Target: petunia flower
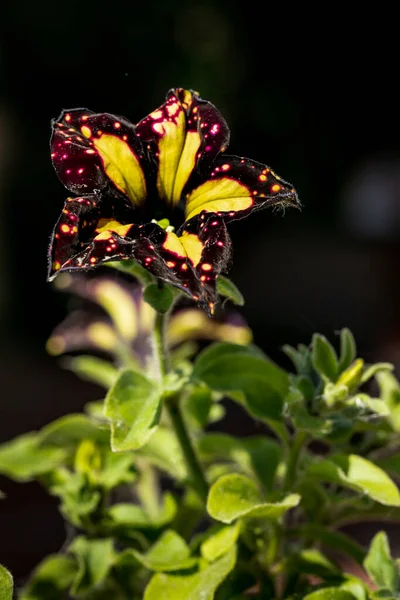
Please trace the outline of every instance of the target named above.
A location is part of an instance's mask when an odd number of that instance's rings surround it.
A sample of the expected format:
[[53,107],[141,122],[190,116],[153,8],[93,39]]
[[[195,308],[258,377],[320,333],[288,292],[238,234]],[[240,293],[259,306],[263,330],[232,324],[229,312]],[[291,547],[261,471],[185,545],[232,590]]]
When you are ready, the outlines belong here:
[[185,292],[211,314],[217,299],[216,277],[227,268],[231,255],[231,244],[226,225],[229,221],[242,218],[266,206],[300,206],[295,190],[268,167],[252,160],[223,154],[229,142],[229,128],[219,112],[210,102],[201,99],[195,92],[177,88],[169,91],[165,103],[135,126],[126,119],[106,113],[94,113],[86,109],[64,110],[52,124],[51,155],[57,175],[66,188],[76,196],[68,198],[52,235],[48,279],[52,280],[61,271],[86,270],[110,261],[134,259],[155,276]]

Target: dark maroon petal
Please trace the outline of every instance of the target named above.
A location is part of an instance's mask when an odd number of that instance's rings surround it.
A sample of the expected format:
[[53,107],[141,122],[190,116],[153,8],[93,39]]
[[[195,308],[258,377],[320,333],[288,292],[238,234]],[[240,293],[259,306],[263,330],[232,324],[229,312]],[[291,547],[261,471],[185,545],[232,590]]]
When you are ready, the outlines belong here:
[[137,126],[137,135],[150,146],[158,164],[157,187],[160,197],[172,206],[177,206],[181,198],[183,189],[187,185],[192,173],[202,169],[204,163],[210,165],[213,159],[221,152],[225,150],[229,141],[229,129],[221,114],[210,102],[203,100],[194,92],[179,87],[168,92],[165,103],[140,122]]
[[267,166],[252,160],[235,156],[223,156],[216,159],[212,170],[208,179],[190,191],[186,196],[186,217],[188,221],[203,211],[220,214],[226,221],[243,218],[254,211],[267,206],[279,206],[283,208],[291,206],[300,207],[300,202],[292,185],[282,179]]
[[146,155],[141,142],[135,132],[135,126],[124,118],[105,113],[96,114],[86,109],[63,110],[59,118],[52,123],[51,154],[54,167],[59,178],[67,189],[77,194],[83,194],[101,190],[110,185],[128,197],[133,204],[140,204],[146,196],[146,186],[144,168],[147,162]]

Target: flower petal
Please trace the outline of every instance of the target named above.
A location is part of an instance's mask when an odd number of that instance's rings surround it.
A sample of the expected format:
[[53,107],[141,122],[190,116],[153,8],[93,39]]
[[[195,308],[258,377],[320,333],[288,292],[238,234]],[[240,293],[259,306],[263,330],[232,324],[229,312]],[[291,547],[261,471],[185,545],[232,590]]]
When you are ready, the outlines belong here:
[[292,185],[283,180],[268,167],[262,164],[252,160],[234,156],[224,156],[216,159],[209,179],[190,191],[186,196],[186,220],[188,221],[203,211],[214,213],[223,216],[225,220],[231,220],[243,218],[255,210],[271,205],[292,206],[300,207],[300,202]]
[[203,100],[194,92],[180,88],[169,90],[166,98],[166,102],[137,125],[137,134],[142,140],[155,146],[155,155],[158,161],[157,188],[160,197],[173,207],[179,203],[184,188],[195,167],[200,167],[203,161],[212,161],[219,153],[224,151],[229,141],[229,129],[221,114],[210,102]]
[[[88,251],[88,246],[95,237],[100,238],[107,251],[106,256],[117,260],[119,255],[117,247],[112,244],[104,244],[104,240],[108,239],[108,231],[113,232],[118,238],[117,234],[125,234],[134,225],[126,223],[133,210],[124,210],[124,206],[118,205],[119,220],[114,216],[116,212],[112,200],[106,197],[99,200],[98,196],[94,194],[75,198],[68,198],[60,217],[55,226],[50,243],[49,256],[50,260],[48,276],[48,280],[52,281],[59,272],[79,268],[88,268],[82,256]],[[93,266],[97,261],[94,256],[90,255]]]
[[77,194],[88,193],[104,189],[111,181],[114,187],[128,197],[134,205],[140,205],[146,197],[146,182],[143,167],[147,159],[141,143],[135,132],[135,126],[124,118],[105,113],[96,114],[86,109],[64,110],[59,117],[52,123],[53,131],[50,143],[53,163],[58,177],[67,189]]

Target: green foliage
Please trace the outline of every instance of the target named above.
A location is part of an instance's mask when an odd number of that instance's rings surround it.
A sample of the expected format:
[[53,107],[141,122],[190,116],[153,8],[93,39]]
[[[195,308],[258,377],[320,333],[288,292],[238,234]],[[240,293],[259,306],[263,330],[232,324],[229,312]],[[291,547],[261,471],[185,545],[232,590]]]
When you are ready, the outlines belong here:
[[4,566],[0,565],[0,600],[12,600],[13,594],[13,580],[11,575],[7,569]]
[[229,279],[225,276],[219,275],[217,279],[217,290],[218,294],[230,300],[235,304],[239,306],[242,306],[246,303],[242,294],[235,284]]
[[[174,299],[169,287],[158,288],[153,278],[146,280],[145,298],[160,314],[156,320],[152,311],[147,328],[158,327],[153,342],[143,345],[152,352],[144,356],[127,348],[124,320],[128,306],[134,306],[125,293],[124,307],[118,312],[118,289],[100,299],[114,322],[115,337],[121,344],[112,361],[79,355],[67,363],[77,374],[107,388],[106,399],[87,404],[84,414],[66,415],[36,432],[22,435],[0,446],[0,473],[21,482],[36,480],[59,500],[59,507],[71,533],[63,550],[42,560],[18,595],[20,600],[54,600],[70,598],[81,600],[238,600],[250,597],[261,600],[372,600],[380,598],[400,599],[400,577],[398,563],[391,555],[386,534],[376,534],[368,551],[339,527],[355,521],[400,518],[400,492],[395,482],[399,475],[400,386],[389,363],[367,364],[357,355],[355,341],[349,329],[340,331],[340,352],[324,337],[315,333],[309,346],[283,348],[294,364],[295,373],[282,370],[255,347],[220,341],[205,348],[193,361],[178,343],[171,360],[163,349],[164,326]],[[240,438],[217,430],[217,425],[234,401],[254,419],[258,434]],[[12,599],[12,580],[7,570],[0,566],[0,600]],[[230,281],[219,277],[219,292],[240,305],[244,300]],[[372,381],[377,396],[369,396]]]

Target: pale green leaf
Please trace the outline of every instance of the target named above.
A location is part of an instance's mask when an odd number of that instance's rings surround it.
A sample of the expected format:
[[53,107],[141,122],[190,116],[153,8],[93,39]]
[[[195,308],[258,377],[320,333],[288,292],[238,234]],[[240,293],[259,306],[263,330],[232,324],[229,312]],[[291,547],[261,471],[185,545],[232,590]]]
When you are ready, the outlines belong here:
[[169,571],[175,571],[185,569],[192,567],[196,564],[196,559],[190,558],[190,550],[183,538],[172,530],[167,530],[161,536],[155,544],[151,547],[149,551],[145,553],[141,553],[135,550],[129,551],[135,556],[136,560],[148,569],[154,571],[164,572]]
[[382,504],[390,506],[400,506],[400,493],[396,485],[384,471],[371,462],[357,455],[338,455],[330,460],[326,459],[310,464],[308,468],[308,474],[320,480],[336,483],[352,489],[360,493],[365,494],[374,500]]
[[59,555],[54,554],[47,557],[43,560],[35,570],[31,578],[20,596],[20,600],[55,600],[63,597],[63,592],[70,587],[77,573],[78,565],[75,559],[71,556]]
[[107,395],[105,403],[105,414],[111,422],[111,444],[113,451],[135,450],[141,447],[146,443],[157,428],[160,414],[160,404],[161,394],[157,384],[140,373],[132,370],[126,370],[121,373],[118,379]]
[[105,360],[89,355],[83,355],[74,357],[65,358],[60,362],[64,367],[72,371],[82,379],[98,385],[107,389],[113,385],[118,376],[118,370],[113,364]]
[[313,365],[316,371],[331,381],[335,381],[338,374],[339,368],[338,362],[335,350],[325,337],[319,334],[314,334],[312,341],[312,359]]
[[220,274],[217,278],[217,290],[218,294],[229,299],[236,305],[243,306],[245,302],[243,295],[237,287],[231,280],[224,276]]
[[205,540],[201,545],[201,554],[208,562],[212,562],[217,559],[231,549],[235,544],[239,536],[241,528],[240,520],[232,525],[222,526]]
[[394,592],[400,592],[400,575],[399,570],[395,562],[391,557],[389,544],[387,536],[385,532],[381,531],[375,535],[371,542],[369,550],[364,562],[364,566],[367,572],[376,585],[381,588],[386,588]]
[[12,577],[10,573],[4,566],[0,565],[0,600],[12,600],[13,594],[13,581]]
[[116,560],[116,554],[113,547],[113,541],[111,538],[91,539],[82,536],[78,536],[69,547],[68,551],[76,556],[79,567],[72,588],[73,594],[80,594],[86,592],[102,582],[105,578]]
[[172,574],[158,573],[154,575],[146,589],[143,600],[212,600],[217,589],[234,567],[236,560],[236,552],[234,547],[232,549],[210,565],[198,572],[193,574]]
[[29,433],[18,437],[0,446],[0,473],[18,481],[27,481],[51,471],[63,463],[67,456],[67,452],[63,448],[49,447],[40,447],[40,434],[34,433]]
[[290,509],[298,505],[301,497],[297,494],[292,494],[287,496],[280,501],[276,502],[264,502],[257,486],[251,479],[239,474],[228,474],[221,477],[213,484],[210,490],[207,502],[207,510],[211,517],[217,520],[225,523],[229,523],[241,517],[254,518],[277,519]]

